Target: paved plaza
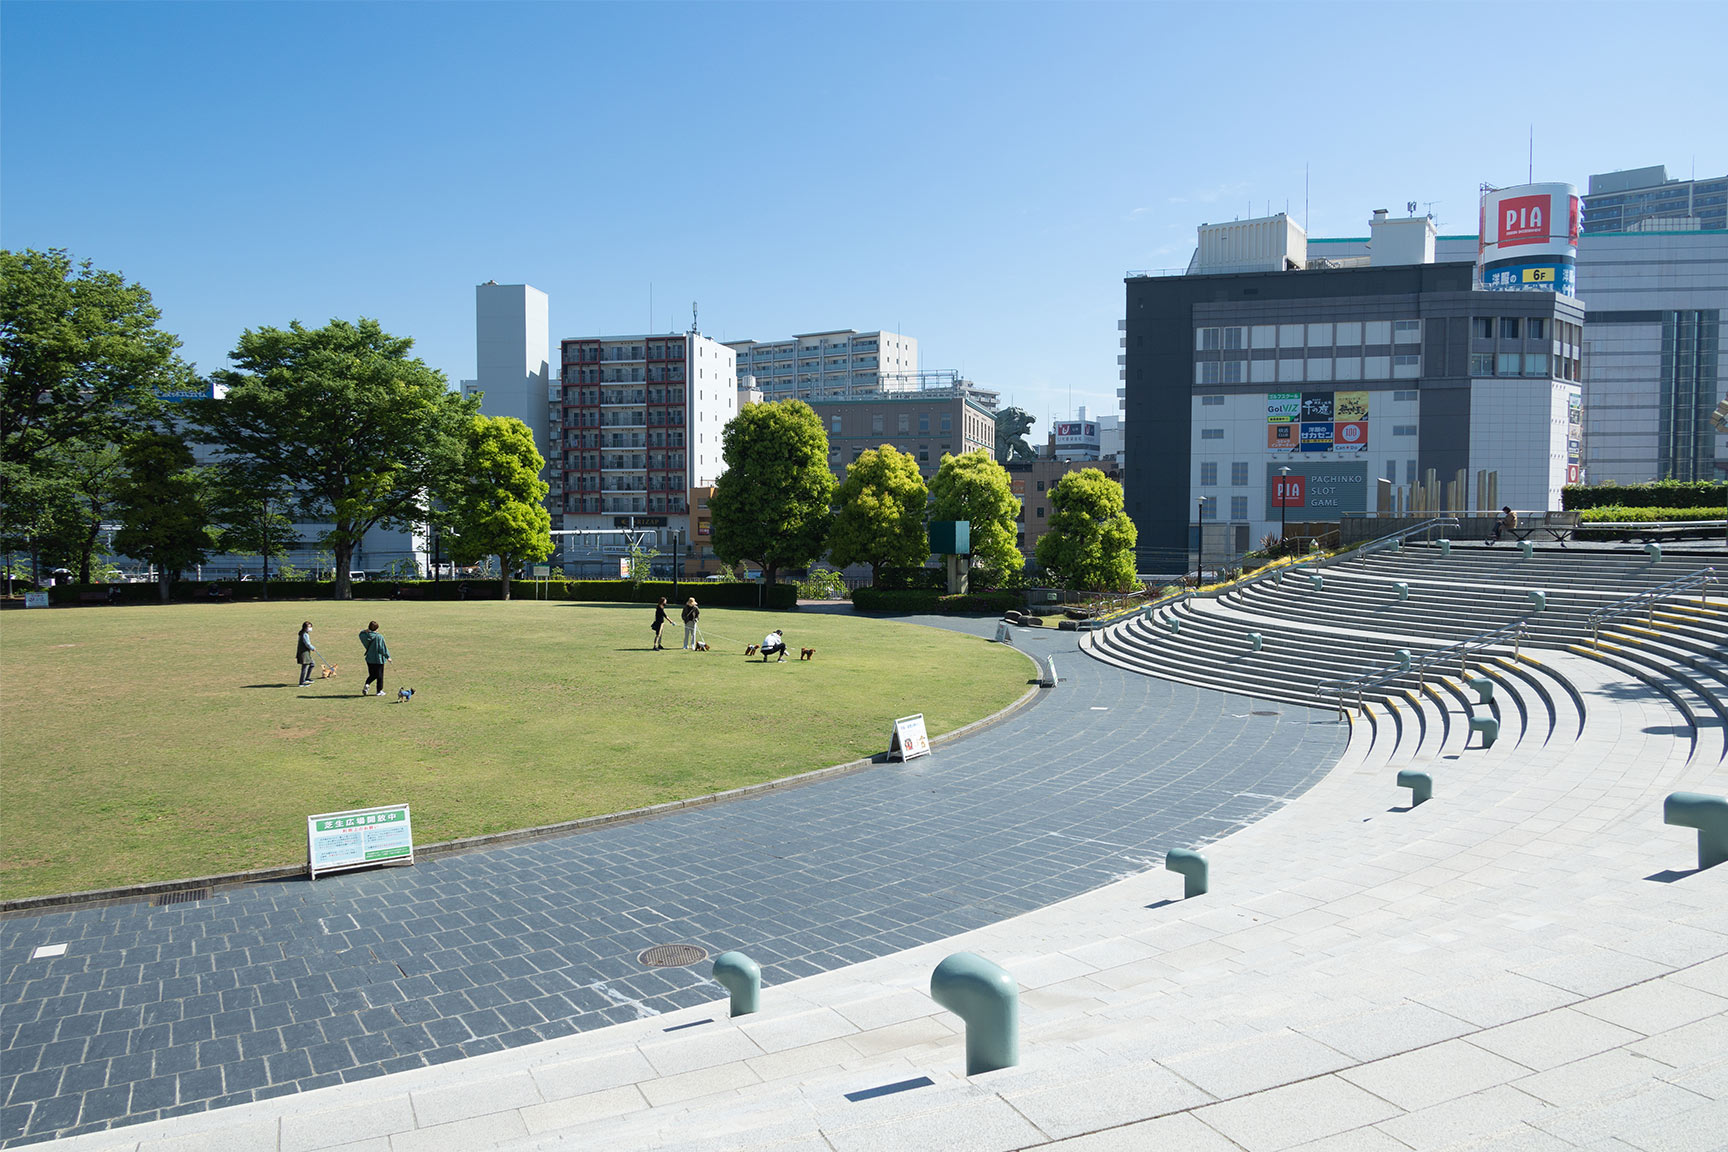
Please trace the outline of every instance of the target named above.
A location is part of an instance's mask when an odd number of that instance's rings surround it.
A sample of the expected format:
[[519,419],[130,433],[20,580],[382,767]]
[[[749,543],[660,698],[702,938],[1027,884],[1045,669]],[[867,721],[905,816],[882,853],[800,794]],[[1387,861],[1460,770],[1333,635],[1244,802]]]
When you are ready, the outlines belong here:
[[[890,956],[1055,904],[1157,866],[1168,848],[1209,844],[1277,811],[1320,779],[1344,751],[1349,728],[1329,714],[1235,697],[1120,672],[1077,653],[1072,633],[1019,629],[1015,641],[1036,658],[1054,654],[1061,682],[1007,717],[909,764],[880,764],[806,784],[550,839],[425,860],[411,868],[224,888],[198,902],[157,907],[139,902],[13,918],[0,924],[3,1142],[7,1145],[244,1106],[437,1065],[472,1067],[472,1059],[621,1024],[657,1030],[664,1015],[708,1005],[723,992],[707,978],[708,967],[646,968],[636,956],[654,945],[693,943],[712,954],[739,948],[761,962],[770,987]],[[990,635],[994,621],[920,621]],[[38,947],[62,944],[64,956],[32,959]]]

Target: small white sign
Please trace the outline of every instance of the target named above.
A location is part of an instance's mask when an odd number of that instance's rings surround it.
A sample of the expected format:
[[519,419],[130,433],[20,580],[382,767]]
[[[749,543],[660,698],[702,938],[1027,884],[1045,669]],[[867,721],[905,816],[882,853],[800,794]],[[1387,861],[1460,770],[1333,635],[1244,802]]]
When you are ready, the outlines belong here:
[[995,642],[1010,644],[1012,643],[1011,626],[1008,621],[1003,620],[998,622],[995,638]]
[[897,719],[888,755],[889,760],[905,761],[930,754],[930,747],[922,713]]
[[382,864],[413,864],[413,845],[409,805],[402,804],[314,815],[307,818],[309,871],[314,879],[326,872]]
[[49,594],[45,591],[25,592],[25,607],[30,608],[49,608]]

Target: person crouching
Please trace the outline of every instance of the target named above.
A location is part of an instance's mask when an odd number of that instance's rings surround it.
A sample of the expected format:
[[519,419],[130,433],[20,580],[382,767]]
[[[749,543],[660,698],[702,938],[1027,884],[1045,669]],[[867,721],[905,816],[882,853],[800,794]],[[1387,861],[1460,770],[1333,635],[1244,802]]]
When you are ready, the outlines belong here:
[[770,655],[778,653],[778,662],[784,662],[786,648],[783,638],[782,630],[777,629],[766,636],[760,649],[763,657],[763,662],[767,662]]

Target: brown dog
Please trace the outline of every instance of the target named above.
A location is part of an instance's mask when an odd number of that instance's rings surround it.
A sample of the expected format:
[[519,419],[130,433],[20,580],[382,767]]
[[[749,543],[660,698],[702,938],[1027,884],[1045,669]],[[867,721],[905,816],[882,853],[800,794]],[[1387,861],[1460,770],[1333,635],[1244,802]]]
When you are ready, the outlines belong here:
[[756,654],[760,646],[753,644],[747,646],[745,653],[747,657]]
[[704,641],[696,641],[694,650],[699,651],[709,651],[709,644]]
[[812,660],[815,653],[815,648],[801,648],[800,660]]

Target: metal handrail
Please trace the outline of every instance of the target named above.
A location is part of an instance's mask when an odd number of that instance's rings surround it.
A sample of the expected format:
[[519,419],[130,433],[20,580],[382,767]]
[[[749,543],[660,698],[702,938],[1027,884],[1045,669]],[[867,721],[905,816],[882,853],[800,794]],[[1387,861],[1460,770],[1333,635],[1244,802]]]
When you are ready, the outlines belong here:
[[1315,688],[1316,697],[1323,699],[1329,693],[1335,695],[1340,716],[1346,712],[1345,700],[1351,689],[1355,690],[1357,711],[1362,710],[1365,690],[1414,674],[1419,690],[1423,687],[1427,668],[1456,656],[1461,677],[1467,674],[1469,653],[1487,648],[1503,637],[1512,636],[1515,660],[1521,655],[1521,647],[1526,635],[1527,621],[1519,620],[1492,630],[1480,633],[1442,648],[1430,650],[1413,660],[1410,668],[1394,667],[1361,674],[1355,678],[1326,681]]
[[1591,630],[1593,649],[1599,648],[1599,630],[1602,623],[1612,616],[1630,614],[1638,610],[1641,602],[1646,601],[1647,625],[1654,627],[1654,608],[1658,602],[1670,598],[1672,594],[1697,584],[1704,588],[1703,599],[1708,599],[1710,586],[1715,577],[1715,566],[1708,566],[1592,611],[1586,618]]
[[1364,559],[1369,555],[1419,532],[1427,534],[1437,527],[1458,527],[1461,522],[1454,516],[1440,516],[1386,535],[1359,546],[1355,551],[1357,558]]

